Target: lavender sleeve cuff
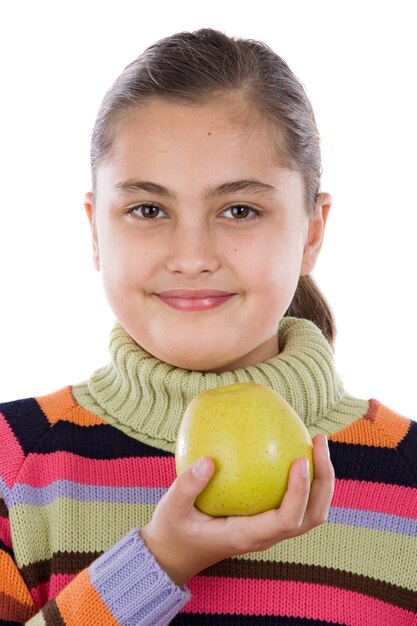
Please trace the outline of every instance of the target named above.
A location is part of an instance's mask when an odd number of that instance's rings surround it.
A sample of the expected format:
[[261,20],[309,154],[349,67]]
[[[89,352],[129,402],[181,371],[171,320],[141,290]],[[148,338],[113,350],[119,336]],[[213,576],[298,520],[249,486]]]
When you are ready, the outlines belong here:
[[169,623],[189,600],[192,594],[186,589],[182,589],[175,585],[166,573],[157,563],[139,534],[139,529],[134,529],[91,564],[88,570],[92,584],[117,621],[124,626],[163,626]]

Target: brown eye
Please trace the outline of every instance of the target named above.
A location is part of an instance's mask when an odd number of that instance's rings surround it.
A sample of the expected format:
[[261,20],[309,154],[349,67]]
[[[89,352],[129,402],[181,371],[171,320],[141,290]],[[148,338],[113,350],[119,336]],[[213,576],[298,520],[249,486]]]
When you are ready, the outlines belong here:
[[139,218],[153,219],[159,217],[162,210],[158,206],[151,204],[141,204],[134,207],[129,211]]
[[144,217],[152,218],[156,217],[159,213],[159,208],[153,205],[142,205],[140,208]]
[[249,207],[237,205],[230,208],[233,217],[238,218],[244,218],[248,217],[250,211]]
[[234,205],[224,210],[224,215],[228,218],[232,217],[236,221],[250,221],[255,219],[260,216],[260,211],[251,207],[244,205]]

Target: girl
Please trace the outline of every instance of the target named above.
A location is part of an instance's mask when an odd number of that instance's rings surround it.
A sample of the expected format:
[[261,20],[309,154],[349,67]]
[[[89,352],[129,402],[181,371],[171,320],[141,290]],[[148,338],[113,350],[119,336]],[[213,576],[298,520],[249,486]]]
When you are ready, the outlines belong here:
[[[0,623],[41,625],[228,624],[325,625],[417,625],[417,424],[374,401],[358,400],[345,392],[333,362],[334,323],[330,309],[310,276],[321,248],[332,197],[320,190],[320,147],[314,116],[304,89],[283,60],[261,42],[234,39],[205,28],[194,33],[181,33],[157,42],[124,70],[104,98],[92,135],[92,191],[86,194],[85,206],[91,227],[94,260],[117,321],[110,337],[110,362],[85,381],[45,396],[0,405],[0,538]],[[210,518],[193,507],[194,501],[214,473],[214,461],[204,456],[175,479],[173,452],[179,424],[186,405],[198,391],[241,381],[263,383],[287,397],[314,437],[314,480],[310,490],[306,458],[292,465],[286,497],[279,509],[249,517]]]

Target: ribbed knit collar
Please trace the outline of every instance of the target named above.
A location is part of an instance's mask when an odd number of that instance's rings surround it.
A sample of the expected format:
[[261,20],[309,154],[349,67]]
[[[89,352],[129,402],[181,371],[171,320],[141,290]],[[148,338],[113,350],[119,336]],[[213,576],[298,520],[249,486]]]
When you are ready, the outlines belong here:
[[330,434],[338,431],[364,415],[368,408],[368,402],[356,399],[345,393],[341,380],[335,368],[332,348],[317,327],[310,321],[288,317],[282,319],[279,328],[279,355],[262,363],[233,371],[220,373],[207,373],[177,368],[159,360],[140,347],[117,322],[113,328],[110,340],[110,361],[108,365],[96,371],[89,380],[73,387],[73,392],[78,403],[136,439],[173,452],[178,429],[185,408],[197,392],[238,382],[254,382],[263,384],[274,389],[286,398],[304,422],[312,435],[318,432]]

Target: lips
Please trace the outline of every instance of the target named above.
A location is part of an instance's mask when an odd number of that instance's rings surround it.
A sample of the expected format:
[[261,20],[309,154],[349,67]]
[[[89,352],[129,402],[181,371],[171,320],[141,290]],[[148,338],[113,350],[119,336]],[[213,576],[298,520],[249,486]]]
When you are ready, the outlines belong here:
[[156,294],[159,299],[167,305],[175,309],[185,311],[202,311],[216,308],[226,303],[237,294],[218,290],[170,290],[168,291],[160,292]]

